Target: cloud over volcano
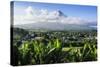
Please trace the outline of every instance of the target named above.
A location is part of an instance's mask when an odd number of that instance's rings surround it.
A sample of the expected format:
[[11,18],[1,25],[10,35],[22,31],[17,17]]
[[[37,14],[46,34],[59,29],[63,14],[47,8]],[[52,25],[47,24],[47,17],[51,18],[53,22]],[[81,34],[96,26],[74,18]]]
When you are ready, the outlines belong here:
[[[22,10],[26,13],[23,15],[15,15],[14,18],[14,23],[15,25],[20,24],[24,24],[35,23],[39,22],[40,23],[61,23],[66,25],[70,24],[75,25],[89,25],[94,24],[92,23],[97,21],[87,20],[82,19],[84,18],[75,17],[71,17],[66,15],[60,10],[56,10],[50,11],[46,9],[39,9],[33,8],[30,6],[29,6],[24,10]],[[96,23],[93,25],[92,26],[96,25]]]

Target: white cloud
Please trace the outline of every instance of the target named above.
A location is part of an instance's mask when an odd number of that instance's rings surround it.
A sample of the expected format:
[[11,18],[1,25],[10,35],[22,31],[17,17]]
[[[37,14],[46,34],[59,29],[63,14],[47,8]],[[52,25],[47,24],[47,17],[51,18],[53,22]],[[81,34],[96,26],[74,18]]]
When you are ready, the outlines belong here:
[[45,9],[39,9],[41,10],[33,8],[30,6],[28,7],[23,11],[25,11],[25,15],[15,15],[14,18],[14,22],[15,26],[17,24],[25,24],[30,23],[43,22],[53,22],[51,23],[55,22],[58,23],[71,24],[84,25],[89,24],[87,23],[91,23],[89,21],[81,19],[82,18],[72,17],[61,16],[59,11],[58,10],[52,11],[51,12]]

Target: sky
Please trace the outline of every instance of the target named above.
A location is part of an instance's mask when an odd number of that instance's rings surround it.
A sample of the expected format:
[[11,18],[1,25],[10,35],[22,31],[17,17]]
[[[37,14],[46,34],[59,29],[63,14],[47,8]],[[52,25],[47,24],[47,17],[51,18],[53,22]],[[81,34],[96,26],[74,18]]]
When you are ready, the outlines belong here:
[[[22,21],[25,23],[32,23],[33,21],[36,22],[44,21],[45,19],[45,21],[49,20],[49,21],[53,20],[52,23],[53,21],[58,22],[58,18],[60,18],[59,21],[60,19],[62,23],[62,20],[64,23],[68,23],[68,22],[74,24],[74,23],[77,24],[84,24],[82,23],[86,24],[87,22],[95,24],[94,22],[97,22],[97,7],[95,6],[79,5],[65,4],[58,4],[46,3],[32,2],[28,2],[14,1],[14,5],[12,5],[14,8],[14,20],[15,22],[13,23],[18,24],[20,24],[21,20]],[[60,10],[63,14],[67,16],[68,17],[62,17],[58,16],[58,12],[56,11]],[[40,21],[36,21],[39,19],[40,19]],[[66,22],[63,21],[68,21]],[[83,23],[81,22],[84,21]]]

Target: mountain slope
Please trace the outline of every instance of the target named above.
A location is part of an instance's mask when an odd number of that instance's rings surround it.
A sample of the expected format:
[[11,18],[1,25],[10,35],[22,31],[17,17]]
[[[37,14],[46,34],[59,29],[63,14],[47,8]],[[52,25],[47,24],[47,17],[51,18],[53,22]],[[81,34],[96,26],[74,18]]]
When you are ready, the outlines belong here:
[[[26,29],[41,29],[54,30],[93,30],[97,28],[92,27],[90,26],[95,26],[93,25],[97,26],[96,23],[97,22],[89,23],[91,22],[87,23],[89,22],[86,23],[80,19],[72,18],[74,19],[68,18],[69,17],[65,15],[62,11],[58,10],[54,11],[51,13],[53,14],[52,19],[50,17],[52,16],[48,17],[47,15],[44,16],[47,16],[46,19],[44,18],[41,19],[45,20],[43,19],[47,20],[48,21],[44,21],[44,22],[39,19],[38,18],[39,21],[38,22],[34,20],[33,22],[35,23],[30,23],[24,24],[14,25],[14,27],[16,27]],[[55,17],[56,21],[57,22],[50,22],[50,19],[51,21],[54,20]],[[63,18],[65,19],[62,19]],[[64,22],[61,22],[62,21]]]
[[16,27],[26,29],[41,29],[54,30],[89,30],[96,29],[91,27],[87,26],[75,25],[69,24],[65,24],[67,25],[57,22],[59,23],[46,22],[48,23],[44,22],[40,23],[42,22],[40,22],[35,23],[25,24],[20,25],[16,25],[13,27]]

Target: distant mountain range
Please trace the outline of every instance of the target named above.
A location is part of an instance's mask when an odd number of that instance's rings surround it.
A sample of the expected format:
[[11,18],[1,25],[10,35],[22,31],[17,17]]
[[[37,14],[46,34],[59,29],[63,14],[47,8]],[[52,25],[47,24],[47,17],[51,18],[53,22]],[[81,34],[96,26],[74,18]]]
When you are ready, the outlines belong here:
[[[58,22],[38,22],[34,23],[30,23],[26,24],[14,25],[14,27],[16,27],[26,29],[40,29],[53,30],[96,30],[97,28],[96,27],[92,27],[93,25],[97,26],[96,25],[92,23],[93,24],[83,25],[69,24],[65,24]],[[58,15],[62,17],[68,17],[62,13],[64,12],[58,11],[57,10]],[[90,25],[90,26],[89,27],[89,25]]]
[[17,25],[13,26],[16,27],[26,29],[41,29],[54,30],[96,30],[96,28],[86,26],[76,25],[70,25],[72,24],[67,25],[59,23],[45,23],[47,22],[43,23],[38,23],[40,22],[36,23],[32,23],[28,24]]

